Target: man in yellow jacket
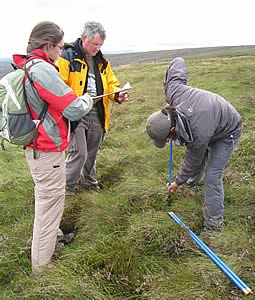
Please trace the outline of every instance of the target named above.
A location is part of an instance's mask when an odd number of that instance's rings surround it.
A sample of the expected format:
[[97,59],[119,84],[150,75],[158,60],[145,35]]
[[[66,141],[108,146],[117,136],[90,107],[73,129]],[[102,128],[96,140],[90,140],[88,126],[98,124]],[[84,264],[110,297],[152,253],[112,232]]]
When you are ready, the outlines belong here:
[[[60,74],[66,84],[69,85],[78,96],[88,93],[91,97],[109,93],[119,90],[120,84],[113,72],[110,63],[103,55],[100,50],[106,37],[105,31],[102,25],[97,22],[86,22],[81,35],[74,43],[66,46],[56,63],[59,68]],[[127,92],[122,92],[101,98],[94,105],[90,113],[83,117],[78,124],[71,124],[76,127],[72,141],[68,149],[66,161],[66,195],[73,195],[78,189],[78,184],[83,189],[99,189],[98,182],[96,178],[95,165],[97,153],[103,138],[104,132],[108,130],[110,115],[110,101],[121,103],[128,100],[128,96]]]

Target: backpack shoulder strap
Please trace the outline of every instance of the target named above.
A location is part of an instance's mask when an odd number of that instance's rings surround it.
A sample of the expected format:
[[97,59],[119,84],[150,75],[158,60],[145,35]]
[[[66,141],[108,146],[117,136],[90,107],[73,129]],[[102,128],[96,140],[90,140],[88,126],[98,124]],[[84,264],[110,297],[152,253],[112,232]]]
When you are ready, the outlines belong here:
[[76,55],[77,55],[73,44],[65,44],[64,46],[64,50],[67,56],[67,58],[70,63],[70,71],[73,72],[75,71],[74,64],[74,59]]
[[[31,64],[28,68],[25,63],[25,65],[24,68],[23,68],[27,77],[33,88],[34,93],[36,93],[38,97],[39,97],[43,100],[44,104],[42,109],[39,115],[38,114],[38,119],[42,122],[46,114],[48,108],[48,104],[40,97],[35,86],[34,87],[34,82],[30,75],[29,74],[28,70],[30,69],[37,64],[43,62],[40,60],[35,62],[33,60]],[[30,111],[29,108],[27,98],[26,91],[25,94],[25,101],[29,111]],[[24,88],[24,92],[25,90],[25,77],[23,82]]]
[[[39,120],[38,124],[36,126],[36,133],[33,142],[34,146],[33,151],[33,158],[36,159],[36,143],[38,135],[38,131],[40,123],[42,123],[46,115],[48,108],[48,103],[43,100],[39,95],[37,90],[31,77],[29,74],[28,70],[34,66],[35,65],[42,62],[41,60],[34,62],[32,59],[32,62],[30,66],[28,68],[25,63],[24,68],[23,68],[28,79],[32,86],[32,88],[35,94],[37,94],[37,96],[41,98],[44,104],[41,111],[38,116],[38,120]],[[26,93],[25,88],[25,78],[24,76],[23,87],[24,85],[25,102],[27,106],[27,108],[31,115],[31,113],[29,107]]]

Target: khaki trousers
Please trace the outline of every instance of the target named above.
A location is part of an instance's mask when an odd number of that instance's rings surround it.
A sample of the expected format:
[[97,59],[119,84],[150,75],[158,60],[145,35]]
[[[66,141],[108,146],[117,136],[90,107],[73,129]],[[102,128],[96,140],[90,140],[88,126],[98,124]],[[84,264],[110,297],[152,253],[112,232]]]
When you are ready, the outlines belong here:
[[27,147],[25,153],[26,157],[35,186],[34,185],[35,197],[35,213],[33,230],[32,249],[31,253],[32,261],[32,268],[33,272],[40,272],[41,268],[50,263],[53,253],[54,253],[58,230],[63,213],[65,196],[65,182],[66,178],[65,159],[64,152],[47,152],[37,151],[37,158],[33,159],[33,149]]

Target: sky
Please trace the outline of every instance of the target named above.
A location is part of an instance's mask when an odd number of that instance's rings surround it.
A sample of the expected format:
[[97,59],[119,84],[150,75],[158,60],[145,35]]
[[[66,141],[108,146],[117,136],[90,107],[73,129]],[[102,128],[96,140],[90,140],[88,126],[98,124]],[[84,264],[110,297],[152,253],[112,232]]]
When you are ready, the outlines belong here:
[[163,50],[200,47],[245,45],[255,45],[255,19],[254,14],[255,0],[152,0],[131,0],[125,1],[117,0],[5,0],[0,3],[1,14],[0,21],[0,57],[9,57],[16,53],[25,54],[26,47],[31,30],[38,22],[48,20],[56,23],[63,28],[65,35],[65,42],[72,42],[80,36],[85,21],[98,21],[103,25],[106,31],[106,40],[101,49],[103,53],[117,53]]

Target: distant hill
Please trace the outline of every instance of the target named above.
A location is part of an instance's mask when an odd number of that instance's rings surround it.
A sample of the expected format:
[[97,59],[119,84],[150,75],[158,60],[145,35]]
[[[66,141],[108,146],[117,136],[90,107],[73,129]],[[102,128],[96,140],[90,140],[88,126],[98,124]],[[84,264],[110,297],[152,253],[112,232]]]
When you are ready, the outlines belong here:
[[193,58],[198,57],[202,58],[215,57],[224,57],[255,55],[255,45],[249,45],[247,46],[230,46],[214,47],[194,48],[190,48],[170,50],[166,50],[145,52],[130,53],[114,54],[110,54],[106,55],[109,60],[113,66],[133,64],[137,64],[156,61],[160,61],[169,60],[175,57],[181,56],[185,58]]
[[2,77],[6,74],[13,70],[13,69],[10,63],[11,63],[11,59],[5,58],[1,58],[0,63],[0,78]]
[[[175,57],[181,56],[185,58],[197,58],[222,57],[245,56],[249,55],[255,56],[255,45],[249,45],[245,46],[229,46],[213,47],[195,48],[191,48],[168,50],[153,51],[143,52],[127,53],[115,54],[105,54],[110,61],[112,66],[117,66],[133,64],[137,64],[154,62],[158,62],[172,59]],[[0,78],[12,70],[12,68],[10,64],[11,60],[10,58],[0,58]]]

